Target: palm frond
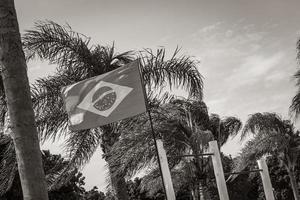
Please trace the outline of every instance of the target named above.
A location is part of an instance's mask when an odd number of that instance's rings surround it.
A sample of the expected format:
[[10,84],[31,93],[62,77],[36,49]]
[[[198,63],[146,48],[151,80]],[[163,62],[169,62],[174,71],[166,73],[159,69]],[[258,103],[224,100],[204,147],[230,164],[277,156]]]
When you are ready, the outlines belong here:
[[73,175],[77,168],[81,169],[80,168],[86,164],[99,146],[101,141],[101,133],[102,133],[100,129],[89,129],[91,130],[86,130],[75,132],[70,132],[66,135],[70,136],[66,140],[64,145],[67,156],[68,163],[65,167],[56,178],[56,179],[50,187],[51,189],[59,187],[68,181]]
[[57,64],[61,68],[73,68],[73,69],[84,66],[87,71],[93,64],[91,61],[91,54],[90,47],[88,47],[90,40],[90,38],[78,33],[74,32],[69,25],[62,26],[52,21],[40,21],[35,23],[34,30],[27,30],[22,38],[24,49],[27,59],[32,59],[36,57],[44,60],[48,60],[51,64]]
[[5,135],[1,135],[0,142],[0,196],[7,192],[10,188],[13,182],[15,175],[17,172],[17,163],[14,146],[13,141],[9,136]]
[[[295,115],[296,119],[299,116],[300,112],[300,90],[298,90],[296,95],[293,97],[292,102],[289,109],[290,109],[290,113]],[[299,81],[300,82],[300,70],[298,71],[299,75],[297,75],[297,78]],[[299,88],[300,84],[300,83],[298,84],[297,84]]]
[[168,104],[164,105],[164,109],[169,111],[169,116],[175,117],[176,119],[180,119],[180,121],[188,119],[187,118],[187,117],[191,118],[197,126],[201,126],[204,130],[208,128],[207,126],[209,122],[208,108],[204,102],[200,100],[184,99],[185,98],[178,99],[180,98],[174,98]]
[[[241,151],[239,155],[235,160],[233,170],[235,172],[242,171],[246,169],[247,167],[251,166],[255,166],[255,162],[263,156],[269,154],[273,155],[277,155],[279,159],[279,157],[285,156],[287,155],[282,153],[291,148],[290,147],[290,140],[287,139],[285,134],[283,134],[279,132],[271,132],[266,135],[261,135],[259,134],[254,136],[254,138],[249,140]],[[233,179],[238,176],[232,176],[232,180]],[[280,156],[279,154],[283,154]]]
[[158,94],[153,91],[149,91],[147,94],[147,98],[148,108],[150,109],[154,108],[158,108],[158,107],[171,101],[179,97],[177,97],[177,96],[168,92],[164,92],[163,94]]
[[92,53],[92,57],[94,65],[93,69],[88,72],[91,73],[90,77],[108,72],[131,62],[135,59],[133,51],[129,51],[121,53],[116,53],[114,43],[111,47],[109,46],[102,46],[98,45],[93,48]]
[[[290,113],[295,115],[296,119],[299,116],[300,112],[300,89],[299,91],[300,83],[300,70],[298,69],[294,75],[294,77],[296,80],[296,85],[298,88],[296,95],[293,97],[292,102],[290,106]],[[297,53],[297,58],[299,64],[300,62],[300,40],[298,40],[296,45]]]
[[22,39],[25,53],[28,60],[36,58],[36,57],[43,60],[47,60],[52,64],[57,64],[59,68],[58,69],[61,73],[70,74],[75,74],[82,79],[89,78],[113,70],[120,66],[120,64],[125,64],[130,62],[134,59],[132,51],[125,52],[120,54],[115,53],[114,45],[111,47],[104,47],[99,45],[95,46],[90,45],[90,38],[80,33],[74,32],[69,25],[62,26],[52,21],[40,21],[35,24],[34,30],[27,30]]
[[210,113],[209,120],[209,130],[213,133],[215,140],[219,140],[221,138],[219,138],[221,133],[220,132],[221,119],[219,115],[214,113],[212,113],[211,115]]
[[108,163],[112,163],[117,166],[111,166],[113,170],[111,173],[115,175],[112,176],[118,176],[126,174],[132,176],[150,164],[153,163],[152,160],[155,156],[155,150],[150,128],[142,128],[150,126],[149,122],[145,121],[146,123],[139,127],[134,130],[124,130],[119,141],[115,143],[111,150],[109,151],[107,156],[109,160]]
[[68,159],[71,163],[70,164],[79,168],[85,164],[91,157],[96,150],[98,148],[101,141],[101,136],[102,132],[101,129],[97,128],[98,129],[92,129],[75,132],[71,132],[68,134],[69,136],[66,141],[64,147],[65,145],[65,151],[67,154]]
[[225,144],[228,140],[230,136],[236,136],[241,129],[242,128],[242,124],[241,120],[235,117],[226,117],[220,121],[220,136],[219,141],[218,141],[221,146]]
[[72,77],[53,75],[55,76],[50,76],[43,78],[38,79],[35,83],[31,88],[31,93],[32,97],[33,107],[35,111],[37,128],[38,128],[40,134],[40,138],[43,142],[48,139],[56,140],[61,134],[65,135],[67,129],[68,123],[68,116],[64,108],[64,103],[60,93],[61,87],[68,85],[73,82]]
[[241,171],[243,170],[251,164],[255,163],[261,156],[270,152],[270,143],[268,143],[268,138],[261,139],[257,137],[256,138],[247,142],[245,146],[241,151],[241,152],[235,161],[234,167],[233,171]]
[[140,53],[141,69],[144,81],[149,92],[151,87],[163,89],[161,88],[168,84],[170,89],[181,87],[187,90],[188,94],[192,97],[197,97],[198,99],[202,99],[203,84],[202,77],[197,68],[198,62],[194,60],[188,56],[178,56],[179,51],[178,47],[175,51],[173,55],[170,59],[166,59],[166,52],[164,48],[161,48],[154,52],[150,49],[146,49]]
[[0,95],[0,127],[4,127],[5,119],[6,116],[8,112],[7,104],[5,99],[5,95]]
[[241,139],[244,139],[248,134],[249,133],[256,134],[261,133],[265,133],[278,132],[284,133],[285,131],[285,126],[283,121],[280,116],[275,113],[256,113],[252,115],[250,115],[250,116],[246,122],[241,135]]
[[[256,161],[262,157],[262,156],[267,154],[270,152],[268,148],[270,146],[267,140],[267,139],[260,140],[257,136],[256,138],[247,142],[243,149],[242,149],[240,154],[234,160],[234,166],[233,164],[232,172],[241,172],[247,169],[255,169],[256,167]],[[238,177],[240,175],[230,175],[228,179],[228,180],[232,181]]]
[[296,44],[297,54],[297,59],[300,60],[300,40],[299,38]]
[[242,128],[242,124],[241,120],[235,117],[227,117],[221,121],[222,127],[224,127],[224,131],[230,133],[230,135],[236,135],[241,128]]
[[[57,179],[61,174],[68,162],[60,155],[54,155],[50,154],[50,151],[44,150],[42,152],[42,156],[44,169],[46,180],[47,185],[49,190],[55,189],[52,186]],[[71,174],[69,173],[71,172],[64,173],[68,175]]]
[[163,190],[163,185],[162,180],[160,174],[160,172],[158,168],[154,169],[149,173],[145,176],[143,178],[141,182],[141,190],[143,191],[147,191],[147,193],[149,196],[153,196],[155,194],[160,190]]

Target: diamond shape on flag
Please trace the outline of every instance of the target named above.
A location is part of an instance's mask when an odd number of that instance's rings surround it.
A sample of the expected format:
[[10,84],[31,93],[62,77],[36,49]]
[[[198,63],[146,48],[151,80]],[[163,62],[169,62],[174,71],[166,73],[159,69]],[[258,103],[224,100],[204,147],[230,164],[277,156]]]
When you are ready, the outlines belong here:
[[99,115],[106,117],[108,117],[118,106],[124,99],[133,89],[133,88],[103,81],[100,81],[100,82],[96,84],[77,106],[79,108],[93,113]]

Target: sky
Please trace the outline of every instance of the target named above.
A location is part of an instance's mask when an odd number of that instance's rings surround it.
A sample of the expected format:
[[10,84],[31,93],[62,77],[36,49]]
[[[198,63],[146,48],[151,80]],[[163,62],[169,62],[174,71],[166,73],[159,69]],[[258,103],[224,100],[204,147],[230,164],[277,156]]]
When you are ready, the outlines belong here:
[[[258,112],[276,112],[285,118],[289,118],[288,110],[293,96],[296,92],[295,81],[293,75],[299,67],[296,60],[296,43],[300,35],[300,23],[299,0],[209,0],[126,0],[15,0],[19,24],[21,33],[34,27],[34,23],[40,20],[51,20],[63,25],[67,23],[76,31],[90,37],[93,44],[110,45],[114,42],[118,52],[148,48],[156,49],[162,46],[171,54],[179,45],[182,54],[189,55],[200,61],[198,69],[204,77],[204,100],[207,104],[211,113],[216,113],[222,116],[235,116],[245,121],[249,115]],[[99,149],[83,171],[86,178],[86,188],[90,188],[95,185],[103,191],[105,187],[106,168]],[[28,74],[32,84],[36,78],[51,75],[56,66],[50,65],[46,62],[36,61],[28,63]],[[234,138],[221,149],[228,154],[237,155],[242,144],[238,138]],[[45,144],[43,148],[50,148],[52,153],[61,153],[61,141],[54,144]]]

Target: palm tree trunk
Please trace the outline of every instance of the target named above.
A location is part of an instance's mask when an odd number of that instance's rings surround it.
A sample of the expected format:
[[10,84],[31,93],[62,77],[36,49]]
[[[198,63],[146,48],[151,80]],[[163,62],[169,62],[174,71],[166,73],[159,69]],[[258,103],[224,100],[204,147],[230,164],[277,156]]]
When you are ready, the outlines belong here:
[[103,156],[105,160],[108,164],[109,171],[110,175],[110,179],[113,192],[113,193],[117,198],[117,200],[129,200],[129,196],[127,190],[126,182],[124,177],[117,177],[117,178],[112,176],[112,172],[114,167],[118,163],[111,163],[106,155],[111,149],[114,144],[118,141],[119,135],[119,134],[112,131],[112,127],[108,126],[106,126],[106,128],[102,136],[102,145],[101,145],[103,153]]
[[116,180],[113,180],[114,188],[115,188],[116,196],[118,200],[129,200],[129,196],[127,192],[126,182],[124,177],[121,177]]
[[294,198],[295,200],[299,200],[300,198],[299,193],[298,186],[295,176],[294,170],[292,169],[288,169],[288,173],[290,178],[290,181],[293,192]]
[[192,195],[192,199],[195,200],[197,200],[196,195],[196,190],[194,189],[191,190]]
[[192,190],[192,194],[193,200],[200,200],[199,185],[197,184],[195,184]]
[[200,200],[210,200],[210,196],[209,191],[206,185],[204,180],[201,180],[199,183],[199,190]]
[[124,177],[117,177],[117,178],[112,176],[111,173],[113,164],[108,162],[108,166],[110,175],[111,183],[114,195],[117,197],[117,200],[129,200],[129,196],[127,190],[126,182]]
[[[197,191],[198,195],[197,199],[202,200],[208,200],[210,199],[207,186],[205,181],[206,180],[200,177],[199,178],[197,185]],[[198,172],[200,172],[197,174],[201,174],[206,173],[202,171],[203,169],[202,167],[204,166],[203,161],[203,159],[200,160],[199,157],[195,157],[197,165]],[[198,151],[193,151],[196,152],[200,152]]]
[[38,136],[34,120],[34,114],[31,103],[29,84],[26,69],[26,64],[21,42],[17,19],[16,13],[13,0],[0,0],[0,58],[1,74],[5,91],[12,128],[12,135],[14,142],[18,164],[19,173],[22,187],[24,200],[48,200],[47,190],[43,168]]
[[202,200],[206,200],[205,195],[204,187],[202,181],[200,181],[199,184],[199,199]]

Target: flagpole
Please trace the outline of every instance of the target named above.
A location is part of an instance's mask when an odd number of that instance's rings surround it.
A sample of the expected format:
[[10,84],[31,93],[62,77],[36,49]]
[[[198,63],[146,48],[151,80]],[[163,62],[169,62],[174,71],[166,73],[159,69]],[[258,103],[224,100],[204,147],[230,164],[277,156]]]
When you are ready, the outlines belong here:
[[141,63],[140,59],[138,59],[138,67],[140,75],[141,84],[144,92],[145,101],[146,105],[146,110],[148,114],[149,118],[150,125],[151,129],[152,136],[154,141],[155,149],[160,173],[163,186],[165,197],[167,199],[166,187],[164,181],[162,170],[161,163],[158,151],[158,147],[156,142],[156,138],[154,129],[153,124],[151,113],[149,107],[149,103],[146,95],[145,86],[144,84],[142,75],[140,67]]
[[149,109],[147,107],[147,113],[148,111],[149,118],[151,129],[152,135],[154,142],[155,146],[156,154],[158,161],[161,177],[164,190],[164,192],[167,199],[166,187],[164,181],[162,170],[161,163],[158,151],[158,147],[156,142],[156,138],[154,130],[153,125],[151,114]]

